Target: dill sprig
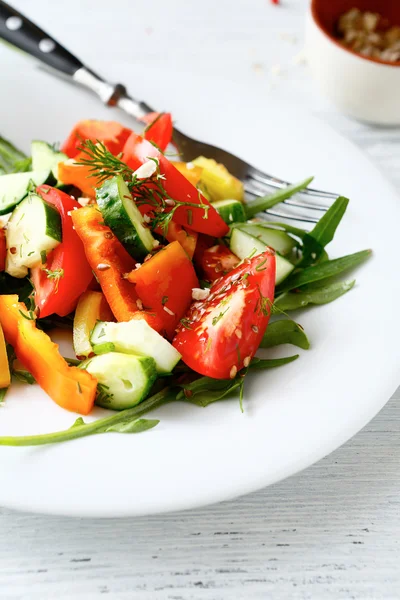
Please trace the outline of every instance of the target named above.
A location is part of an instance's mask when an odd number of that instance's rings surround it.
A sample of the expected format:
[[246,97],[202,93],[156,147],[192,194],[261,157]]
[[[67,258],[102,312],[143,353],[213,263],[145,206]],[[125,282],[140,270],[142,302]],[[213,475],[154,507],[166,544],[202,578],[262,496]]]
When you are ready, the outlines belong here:
[[121,155],[115,156],[110,153],[102,142],[98,141],[95,143],[90,140],[85,140],[79,149],[88,157],[79,159],[77,164],[86,165],[89,169],[90,173],[89,177],[96,177],[100,183],[111,177],[121,175],[132,195],[133,199],[138,206],[146,205],[151,207],[149,216],[150,218],[149,227],[154,230],[160,227],[166,236],[169,225],[177,209],[186,206],[188,225],[192,222],[192,208],[202,208],[204,212],[203,218],[208,219],[209,206],[205,204],[199,191],[199,203],[178,201],[168,194],[163,183],[165,176],[161,173],[158,157],[147,157],[156,164],[154,172],[150,177],[137,177],[137,173],[121,160]]

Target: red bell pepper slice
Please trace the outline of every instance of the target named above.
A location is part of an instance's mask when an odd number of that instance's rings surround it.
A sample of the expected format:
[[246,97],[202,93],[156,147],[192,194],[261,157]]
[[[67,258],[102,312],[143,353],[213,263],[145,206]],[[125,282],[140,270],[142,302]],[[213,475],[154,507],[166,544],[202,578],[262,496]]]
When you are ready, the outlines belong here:
[[119,123],[111,121],[91,120],[84,120],[76,123],[70,134],[62,146],[61,150],[71,158],[75,157],[78,153],[83,141],[88,139],[94,142],[99,141],[103,142],[106,147],[112,154],[116,155],[121,152],[126,141],[131,133],[130,129],[125,127]]
[[132,319],[145,319],[151,327],[158,331],[162,329],[163,325],[155,314],[142,309],[142,305],[134,287],[123,276],[134,269],[136,262],[128,253],[112,232],[110,228],[105,225],[101,213],[97,207],[93,205],[85,207],[73,212],[71,216],[76,232],[84,244],[87,259],[97,278],[108,303],[117,321],[128,321]]
[[5,270],[6,254],[6,239],[5,230],[1,228],[0,229],[0,272]]
[[62,227],[62,241],[47,257],[46,264],[31,269],[31,277],[35,290],[34,301],[39,310],[40,319],[56,312],[59,316],[66,316],[75,309],[80,296],[87,288],[91,281],[93,276],[91,268],[86,259],[85,253],[82,242],[74,230],[71,215],[81,205],[61,190],[45,185],[37,187],[37,193],[41,195],[44,200],[55,207],[60,214]]
[[135,290],[144,305],[156,313],[162,323],[166,335],[170,340],[174,337],[176,327],[190,306],[192,299],[192,289],[200,286],[192,263],[178,241],[174,241],[156,254],[139,268],[131,271],[127,277],[128,281],[135,284]]
[[174,200],[181,202],[189,202],[196,206],[180,206],[175,211],[173,220],[196,231],[219,237],[222,237],[228,233],[229,227],[207,200],[174,166],[157,148],[137,134],[132,133],[125,144],[123,151],[123,159],[126,164],[135,170],[151,158],[158,158],[160,174],[165,177],[162,183],[167,194]]
[[153,112],[144,116],[141,120],[147,124],[147,126],[144,132],[144,138],[149,141],[155,143],[161,151],[165,150],[172,139],[173,127],[172,117],[170,113],[159,113]]

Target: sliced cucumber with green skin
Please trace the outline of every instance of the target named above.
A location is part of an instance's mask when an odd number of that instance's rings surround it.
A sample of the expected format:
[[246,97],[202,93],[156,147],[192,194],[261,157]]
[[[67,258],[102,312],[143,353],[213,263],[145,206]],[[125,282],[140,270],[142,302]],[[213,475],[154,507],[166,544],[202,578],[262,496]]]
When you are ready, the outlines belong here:
[[37,186],[41,185],[47,182],[49,178],[49,169],[44,170],[30,171],[26,172],[9,174],[0,176],[0,215],[6,214],[12,211],[27,195],[30,182]]
[[[242,230],[241,228],[235,228],[232,232],[230,240],[230,248],[232,252],[241,259],[258,255],[266,250],[267,245],[259,239]],[[294,267],[289,261],[277,253],[276,256],[276,286],[280,283],[293,271]]]
[[278,252],[283,256],[290,254],[296,246],[296,241],[283,231],[266,227],[260,224],[244,224],[238,226],[241,230],[255,237]]
[[91,343],[96,353],[96,346],[100,346],[99,350],[101,351],[104,343],[110,343],[114,344],[115,351],[143,356],[151,356],[155,361],[158,373],[170,373],[179,361],[181,357],[180,353],[164,338],[149,326],[144,319],[118,323],[110,322],[100,322],[96,324],[91,336]]
[[138,260],[143,259],[147,254],[153,250],[155,240],[151,232],[147,227],[141,214],[134,202],[127,186],[120,175],[106,181],[96,192],[97,202],[103,216],[105,223],[114,233],[124,246],[131,256]]
[[43,252],[47,253],[56,247],[62,240],[61,219],[57,210],[36,194],[30,194],[14,210],[7,226],[6,234],[7,256],[6,272],[16,277],[24,275],[15,275],[15,270],[21,269],[21,273],[27,268],[34,267],[41,263]]
[[245,209],[243,205],[240,201],[233,199],[225,199],[223,200],[219,200],[211,203],[212,205],[217,211],[225,223],[229,224],[233,223],[242,222],[246,221],[246,216]]
[[97,356],[81,363],[80,367],[85,369],[98,380],[98,394],[95,403],[105,408],[116,410],[123,410],[137,405],[147,397],[153,384],[157,377],[155,362],[152,358],[114,352]]
[[32,166],[32,170],[47,170],[51,172],[57,184],[59,184],[58,171],[58,163],[68,160],[68,156],[61,152],[55,151],[51,145],[44,141],[34,140],[31,144]]

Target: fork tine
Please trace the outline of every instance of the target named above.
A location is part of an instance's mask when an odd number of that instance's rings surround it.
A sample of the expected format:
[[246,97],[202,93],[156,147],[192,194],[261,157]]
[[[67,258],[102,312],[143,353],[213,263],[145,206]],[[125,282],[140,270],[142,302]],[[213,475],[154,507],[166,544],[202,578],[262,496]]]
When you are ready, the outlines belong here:
[[318,222],[318,219],[310,217],[310,218],[295,216],[294,214],[286,213],[282,213],[271,210],[267,210],[264,214],[279,218],[280,219],[292,220],[295,221],[308,223],[312,223],[314,224]]
[[[247,178],[254,180],[263,185],[279,189],[281,189],[289,185],[289,182],[282,180],[278,178],[272,177],[253,167],[250,167],[247,172]],[[335,199],[340,195],[335,193],[319,190],[312,188],[306,188],[302,193],[302,194],[319,198],[330,199]]]
[[[314,203],[308,203],[301,200],[300,195],[297,201],[293,198],[284,200],[283,203],[290,206],[307,209],[325,212],[328,210],[329,206],[324,206]],[[262,186],[260,186],[254,182],[250,183],[247,180],[245,183],[245,191],[250,194],[255,195],[253,196],[267,195],[268,191],[272,191],[266,189]],[[300,192],[301,194],[304,192]]]

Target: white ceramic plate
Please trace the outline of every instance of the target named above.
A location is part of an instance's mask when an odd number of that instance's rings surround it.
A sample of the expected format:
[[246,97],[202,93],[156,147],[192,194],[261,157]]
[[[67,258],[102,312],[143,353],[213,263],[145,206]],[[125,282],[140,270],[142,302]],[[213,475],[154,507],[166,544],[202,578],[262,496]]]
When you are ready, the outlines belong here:
[[[155,430],[139,435],[102,435],[53,446],[34,448],[0,448],[0,505],[45,513],[86,516],[111,516],[138,515],[191,508],[231,498],[261,488],[301,470],[331,452],[358,431],[382,408],[398,384],[400,321],[397,317],[399,292],[397,236],[400,219],[399,201],[391,187],[359,150],[318,121],[282,106],[272,107],[265,97],[256,99],[226,84],[213,96],[205,83],[185,75],[187,95],[168,78],[134,71],[145,98],[171,108],[184,130],[239,153],[251,162],[291,181],[316,173],[316,185],[348,195],[351,199],[349,210],[329,251],[333,257],[370,247],[375,250],[374,258],[356,272],[357,284],[352,291],[334,303],[302,312],[298,317],[313,345],[293,364],[251,377],[245,393],[245,414],[241,414],[237,401],[221,402],[204,409],[178,403],[155,412],[162,422]],[[112,114],[82,92],[39,72],[23,67],[2,73],[2,93],[0,98],[1,132],[27,149],[30,139],[62,140],[76,120],[90,117],[113,118]],[[44,432],[67,428],[75,417],[59,408],[36,387],[14,385],[0,414],[0,434],[23,434]],[[294,354],[297,348],[280,348],[274,355]]]

